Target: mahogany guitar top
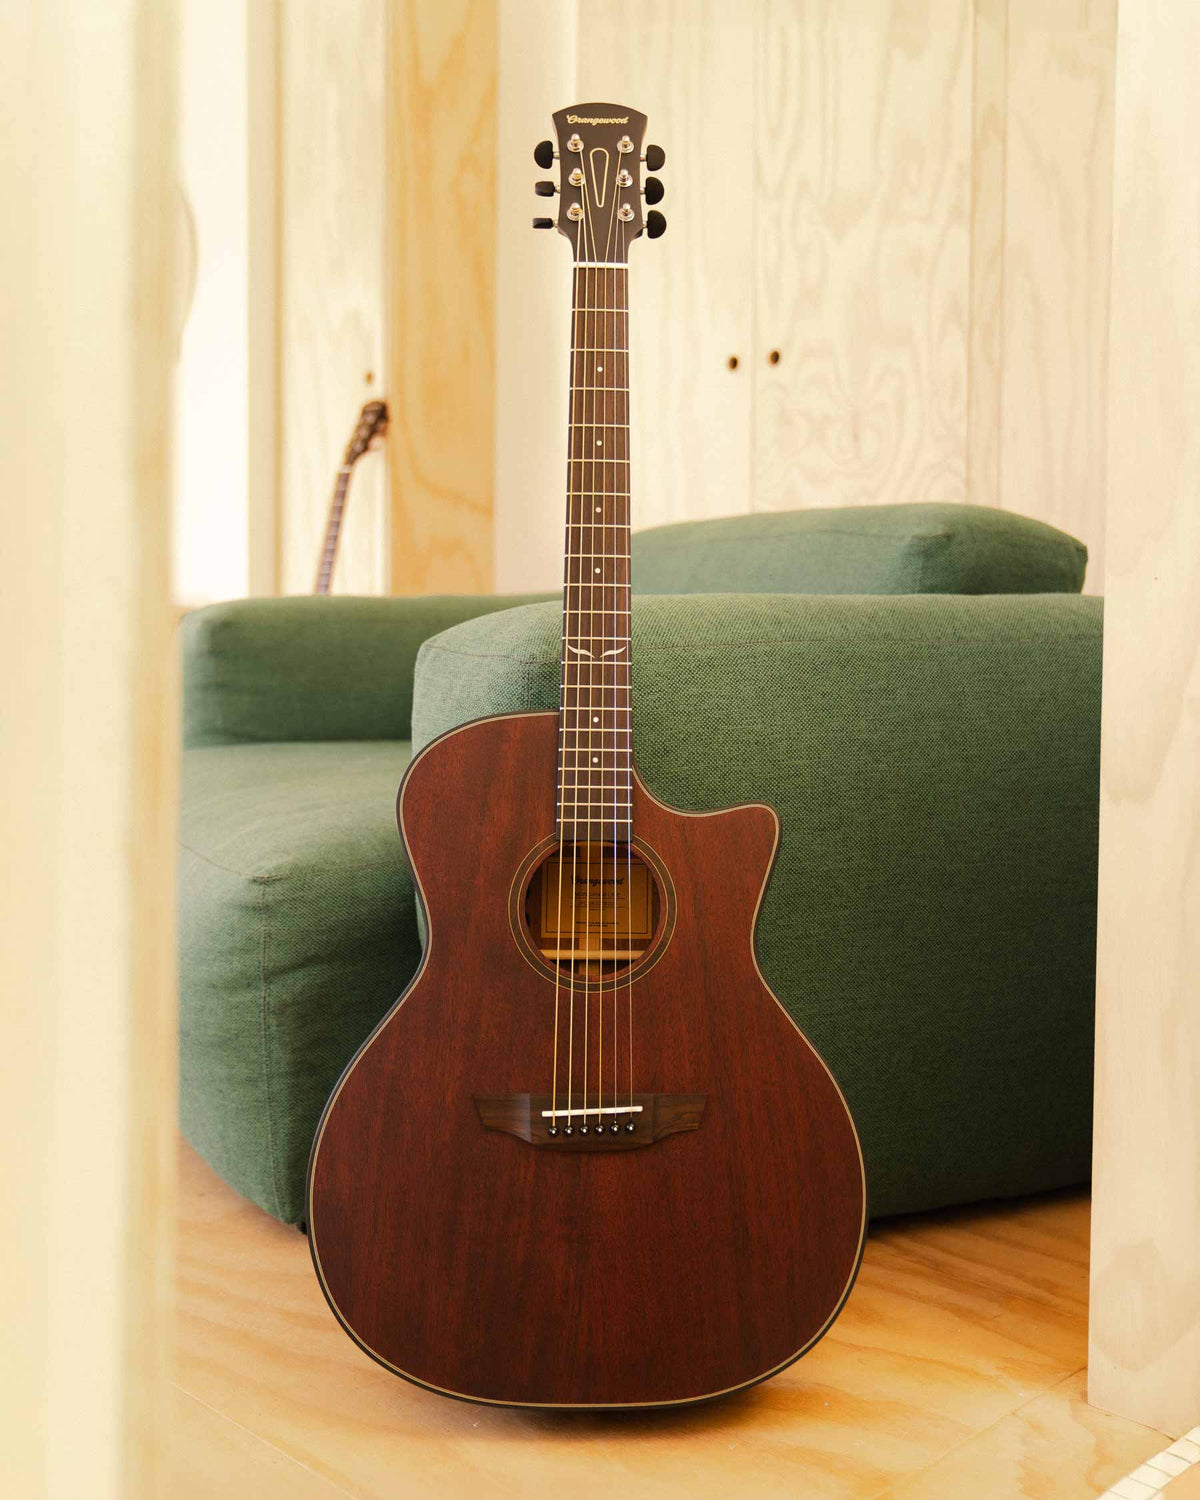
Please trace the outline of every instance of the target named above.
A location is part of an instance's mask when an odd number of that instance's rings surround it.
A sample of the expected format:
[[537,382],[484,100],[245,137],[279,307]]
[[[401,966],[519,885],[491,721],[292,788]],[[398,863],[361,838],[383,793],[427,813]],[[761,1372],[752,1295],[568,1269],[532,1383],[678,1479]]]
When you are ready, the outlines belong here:
[[633,778],[633,828],[665,877],[666,895],[655,959],[629,987],[632,1049],[640,1100],[638,1149],[566,1149],[561,1135],[550,1141],[538,1102],[548,1089],[556,989],[513,931],[513,889],[529,853],[554,836],[558,716],[551,713],[487,718],[444,735],[413,761],[400,791],[400,824],[426,911],[427,943],[419,975],[346,1070],[319,1125],[309,1171],[310,1245],[320,1282],[339,1320],[366,1352],[396,1373],[437,1391],[478,1401],[545,1406],[635,1406],[698,1401],[757,1382],[794,1360],[822,1336],[848,1295],[860,1258],[867,1209],[861,1152],[847,1107],[827,1068],[766,986],[754,957],[753,926],[778,839],[778,818],[764,805],[694,816],[663,807]]

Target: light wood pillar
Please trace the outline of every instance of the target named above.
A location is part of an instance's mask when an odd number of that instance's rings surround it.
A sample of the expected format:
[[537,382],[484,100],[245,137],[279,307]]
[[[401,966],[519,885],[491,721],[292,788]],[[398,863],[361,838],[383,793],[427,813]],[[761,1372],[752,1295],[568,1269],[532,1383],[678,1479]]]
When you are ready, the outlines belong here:
[[165,1366],[174,1111],[172,856],[176,706],[168,588],[169,409],[178,320],[176,305],[175,7],[164,0],[14,0],[4,7],[0,94],[5,149],[0,152],[0,328],[0,469],[4,477],[5,578],[0,597],[0,762],[4,788],[0,1088],[5,1106],[0,1263],[5,1494],[61,1500],[137,1500],[165,1493],[156,1470]]
[[439,0],[437,6],[405,0],[388,9],[386,97],[389,344],[388,358],[391,592],[489,592],[493,574],[494,297],[496,225],[497,0]]
[[1200,1422],[1200,454],[1200,100],[1195,63],[1200,54],[1200,9],[1190,0],[1121,0],[1118,46],[1110,362],[1108,552],[1102,767],[1096,1096],[1089,1389],[1092,1403],[1174,1434]]

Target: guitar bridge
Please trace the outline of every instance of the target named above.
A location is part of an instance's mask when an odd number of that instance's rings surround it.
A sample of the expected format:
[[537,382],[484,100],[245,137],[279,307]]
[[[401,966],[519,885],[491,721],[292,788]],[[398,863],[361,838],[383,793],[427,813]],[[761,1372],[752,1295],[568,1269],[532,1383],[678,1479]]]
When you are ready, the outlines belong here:
[[580,1095],[552,1101],[551,1096],[522,1093],[499,1096],[473,1096],[481,1124],[486,1128],[511,1134],[535,1146],[568,1151],[617,1151],[649,1146],[668,1135],[699,1129],[707,1096],[703,1094],[635,1094],[612,1104],[589,1103]]

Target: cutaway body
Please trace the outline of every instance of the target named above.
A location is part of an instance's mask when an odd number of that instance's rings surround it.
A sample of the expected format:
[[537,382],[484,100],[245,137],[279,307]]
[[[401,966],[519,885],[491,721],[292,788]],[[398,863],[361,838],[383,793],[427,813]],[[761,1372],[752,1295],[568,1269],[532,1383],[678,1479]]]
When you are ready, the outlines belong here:
[[[443,1393],[486,1402],[536,1406],[625,1407],[699,1401],[762,1380],[805,1352],[837,1316],[857,1269],[866,1224],[862,1157],[849,1112],[829,1071],[766,986],[754,957],[754,924],[779,835],[776,814],[763,805],[692,816],[662,806],[633,778],[632,827],[661,888],[655,939],[626,976],[572,982],[572,1085],[564,1080],[567,1012],[563,986],[522,940],[514,919],[531,853],[556,837],[557,714],[506,715],[465,726],[436,740],[412,764],[399,794],[400,824],[427,915],[426,957],[412,985],[348,1066],[319,1124],[309,1171],[309,1223],[312,1254],[325,1295],[352,1338],[393,1372]],[[592,1134],[549,1140],[543,1126],[585,1122],[590,1086]],[[614,1128],[654,1131],[634,1149],[613,1149]],[[592,1048],[585,1072],[577,1059],[585,1014]]]

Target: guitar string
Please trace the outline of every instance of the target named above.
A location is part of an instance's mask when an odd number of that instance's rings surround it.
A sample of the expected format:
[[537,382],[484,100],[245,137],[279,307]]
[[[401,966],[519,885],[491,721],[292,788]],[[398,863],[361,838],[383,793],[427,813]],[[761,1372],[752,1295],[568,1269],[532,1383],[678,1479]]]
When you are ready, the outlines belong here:
[[[574,997],[577,957],[578,875],[580,789],[579,780],[579,703],[582,686],[582,673],[578,660],[575,664],[575,674],[573,742],[573,804],[572,873],[570,895],[571,925],[571,939],[568,962],[570,1005],[573,1026]],[[590,214],[590,190],[584,155],[580,152],[581,196],[584,206],[584,214],[580,224],[580,238],[583,242],[586,259],[594,262],[596,258],[596,242]],[[587,981],[585,955],[582,979],[583,1032],[581,1132],[586,1134],[588,1081],[587,1077],[588,1033]],[[583,302],[580,301],[580,276],[578,266],[575,270],[573,320],[573,341],[578,345],[581,318],[595,316],[578,310],[592,307],[591,297],[593,289],[590,281],[591,271],[585,268],[583,276]],[[584,543],[580,526],[580,554],[576,557],[577,639],[583,639],[583,585],[582,580],[583,558],[582,551]],[[595,463],[591,470],[593,478],[591,484],[586,480],[588,457],[580,457],[578,470],[581,483],[580,491],[594,489]],[[574,1092],[569,1088],[568,1101],[567,1130],[573,1133]],[[583,434],[586,454],[590,455],[587,424],[581,421],[579,427]],[[573,423],[568,445],[570,454],[575,446],[576,427]],[[560,797],[566,785],[566,764],[561,780]],[[594,338],[587,338],[582,347],[594,347]],[[568,509],[570,513],[575,509],[573,496]],[[573,1069],[573,1040],[570,1066]],[[591,230],[591,251],[587,248]],[[568,635],[570,622],[568,616],[567,627]],[[593,634],[589,626],[588,636]]]
[[[577,385],[579,337],[579,267],[574,271],[571,339],[572,385],[569,407],[568,457],[563,640],[563,688],[560,718],[560,766],[558,792],[560,837],[559,894],[556,937],[559,970],[563,951],[562,886],[565,862],[567,760],[573,743],[577,747],[577,710],[574,737],[571,728],[571,691],[578,702],[578,667],[572,683],[568,660],[571,647],[572,560],[578,573],[578,558],[573,559],[571,519],[574,513],[577,488],[574,449]],[[566,1120],[564,1134],[574,1134],[573,1109],[575,950],[577,892],[578,776],[576,770],[571,805],[571,835],[572,867],[568,896],[570,908],[570,943],[567,949],[568,1012]],[[574,586],[580,627],[582,623],[582,597],[577,579]]]
[[[558,868],[555,937],[555,976],[551,1111],[550,1130],[556,1134],[558,1129],[557,1096],[562,949],[562,891],[566,810],[562,790],[565,781],[567,692],[567,656],[566,632],[564,627],[562,652],[559,739],[558,840]],[[570,596],[572,489],[571,456],[569,447],[566,483],[566,526],[564,552],[564,626],[566,622]],[[571,339],[571,384],[569,392],[569,423],[573,423],[575,398],[575,334],[572,326]],[[543,914],[545,910],[545,890],[538,887]],[[539,917],[539,924],[544,930],[544,924]]]
[[[615,399],[618,389],[613,361],[618,346],[616,320],[618,300],[617,293],[616,269],[612,259],[613,250],[622,239],[618,179],[621,168],[618,152],[613,175],[612,205],[606,242],[604,261],[606,268],[602,300],[604,331],[600,344],[605,350],[606,379],[602,391],[593,394],[593,412],[596,394],[614,395],[614,400],[606,403],[602,417],[606,419],[605,428],[611,427],[614,433],[621,429],[616,420]],[[597,1130],[603,1130],[603,1116],[599,1113],[604,1103],[603,1091],[604,973],[603,961],[605,880],[604,867],[604,797],[606,790],[605,737],[602,723],[599,735],[601,765],[599,811],[597,822],[601,832],[600,851],[600,940],[601,954],[597,1004],[598,1014],[597,1029],[600,1040],[598,1051],[597,1104]],[[613,733],[613,782],[611,797],[613,810],[612,889],[611,895],[613,967],[615,973],[617,962],[615,955],[619,937],[618,901],[616,877],[617,859],[617,818],[618,814],[616,737]],[[616,483],[616,463],[606,461],[603,487],[610,500],[610,511],[599,508],[602,516],[600,545],[603,553],[608,554],[606,531],[611,515],[615,515],[615,506],[611,505],[608,468],[612,469],[612,482]],[[593,702],[592,707],[603,711],[605,692],[604,670],[611,670],[615,689],[618,672],[615,657],[611,662],[603,653],[600,658],[599,705]],[[614,1041],[612,1059],[615,1097],[617,1058],[616,1035],[616,982],[614,977],[613,1011],[614,1015]],[[600,612],[602,638],[605,611],[603,593],[605,587],[612,586],[614,595],[614,626],[617,592],[615,576],[611,584],[602,586]],[[599,715],[593,712],[592,718],[598,721]]]
[[[580,225],[586,255],[590,236],[591,249],[583,280],[584,302],[578,302],[579,276],[576,268],[576,306],[589,310],[582,314],[576,312],[572,357],[574,366],[580,346],[604,354],[606,363],[603,371],[609,378],[600,387],[592,379],[584,383],[593,387],[591,421],[576,423],[572,416],[572,434],[579,428],[585,433],[586,453],[579,461],[568,455],[568,511],[565,580],[566,593],[565,608],[567,630],[564,637],[563,664],[563,692],[564,721],[561,728],[563,751],[563,773],[560,784],[559,851],[555,1008],[555,1026],[552,1095],[552,1124],[557,1122],[557,1084],[559,1013],[562,953],[562,885],[564,872],[565,810],[562,804],[567,781],[566,754],[573,753],[575,758],[572,815],[573,822],[572,859],[571,940],[568,952],[568,993],[569,1015],[567,1112],[568,1130],[573,1116],[573,1022],[576,943],[578,855],[580,788],[578,771],[580,692],[584,685],[581,679],[580,663],[576,663],[574,718],[574,751],[568,750],[568,690],[571,686],[568,655],[570,628],[570,598],[572,550],[571,529],[574,500],[593,493],[597,466],[604,479],[611,460],[607,454],[600,460],[595,458],[596,431],[607,424],[597,422],[595,397],[598,390],[606,394],[612,388],[611,356],[617,352],[615,315],[610,328],[607,318],[616,312],[617,288],[614,280],[612,307],[609,307],[608,282],[604,283],[602,308],[592,299],[597,291],[593,283],[601,279],[591,273],[593,269],[612,271],[612,263],[608,259],[615,235],[622,248],[625,242],[623,225],[616,215],[619,203],[614,181],[613,205],[605,249],[605,261],[601,262],[597,253],[598,243],[592,214],[588,179],[581,154],[580,168],[583,179],[584,222]],[[587,991],[589,986],[588,968],[591,952],[591,844],[590,835],[596,803],[597,784],[592,777],[593,752],[592,733],[597,683],[595,676],[596,659],[590,650],[587,655],[588,671],[586,687],[589,717],[587,747],[588,760],[586,822],[584,826],[586,848],[585,857],[585,926],[583,956],[582,1001],[584,1010],[583,1100],[580,1117],[585,1127],[588,1117],[587,1104],[589,1088],[587,1065],[588,1041]],[[601,980],[598,997],[598,1028],[599,1046],[596,1108],[597,1129],[601,1128],[603,1097],[602,1046],[603,1032],[603,939],[604,883],[603,845],[601,841],[598,940],[601,952],[600,969]],[[618,917],[616,873],[619,844],[618,836],[619,806],[616,783],[618,777],[614,774],[613,797],[613,926],[614,948],[618,935]],[[580,628],[578,638],[583,639],[582,625],[584,612],[582,570],[584,563],[582,525],[578,525],[581,546],[574,558],[578,574],[575,585],[577,590],[576,615]],[[578,345],[580,317],[596,318],[597,312],[606,319],[601,340],[596,341],[594,320],[588,344]],[[612,681],[614,710],[613,756],[615,773],[617,769],[619,734],[616,723],[619,701],[618,664],[614,660]],[[626,906],[627,910],[627,950],[632,953],[632,906],[629,898],[632,858],[631,843],[626,839],[627,866]],[[613,587],[613,639],[618,639],[618,606],[621,589],[628,591],[628,578],[622,586],[614,577],[610,585],[602,581],[600,588]],[[589,523],[590,546],[585,559],[594,572],[597,558],[596,525],[593,517]],[[617,1099],[616,1051],[617,1045],[617,993],[614,985],[614,1022],[613,1087],[614,1107]],[[629,1039],[630,1101],[632,1106],[632,977],[629,981],[630,1035]],[[589,574],[589,618],[595,620],[594,596],[597,585]],[[577,492],[574,481],[574,467],[577,461],[580,465],[583,488]],[[605,788],[604,767],[597,781],[602,809]],[[605,663],[602,657],[600,686],[601,698],[604,690],[603,674]],[[586,465],[591,462],[592,484],[587,484]],[[595,635],[594,629],[589,628],[588,639]],[[623,427],[628,436],[629,425],[627,420]],[[603,750],[603,727],[599,741]],[[572,376],[577,376],[578,368],[576,364]],[[601,494],[609,494],[606,484]],[[602,601],[600,612],[603,619],[604,609]],[[603,826],[603,813],[598,826]]]
[[[588,1134],[588,1077],[592,895],[592,826],[594,805],[592,725],[596,658],[592,649],[594,630],[596,540],[594,515],[589,524],[588,576],[587,721],[587,789],[584,831],[585,854],[584,933],[581,968],[584,1027],[581,1133]],[[581,169],[583,174],[584,224],[583,240],[586,248],[590,233],[591,249],[587,256],[590,265],[584,272],[584,305],[591,332],[587,342],[590,348],[600,347],[604,340],[596,337],[596,295],[600,273],[596,268],[600,258],[592,205],[595,192],[595,177],[590,182],[581,152]],[[593,481],[589,488],[594,489],[597,467],[604,479],[604,463],[597,464],[595,449],[604,440],[595,436],[600,429],[596,421],[596,394],[593,390],[590,403],[591,423],[584,425],[582,437]],[[577,694],[576,715],[576,799],[578,804],[579,703]],[[580,586],[581,626],[583,590]]]
[[[633,1029],[632,850],[633,828],[632,789],[633,744],[632,730],[632,477],[627,463],[626,474],[625,550],[627,573],[623,595],[626,639],[626,732],[623,743],[626,749],[626,874],[627,952],[631,955],[627,962],[629,1100],[630,1108],[628,1123],[633,1124]],[[631,402],[629,376],[629,348],[628,325],[629,290],[626,272],[625,378],[626,459],[631,461]],[[627,263],[627,244],[623,225],[621,235],[622,260]],[[617,990],[614,986],[614,1038],[616,1033]],[[616,631],[617,595],[614,591],[614,635]],[[614,877],[616,864],[616,848],[614,844]],[[614,704],[617,698],[614,673]],[[614,1106],[616,1101],[614,1073]],[[614,711],[614,725],[618,717]]]
[[[618,859],[619,854],[618,799],[616,788],[620,759],[618,748],[617,720],[619,668],[615,665],[621,655],[618,649],[612,670],[613,704],[612,759],[614,770],[612,870],[613,899],[612,916],[614,954],[619,951]],[[618,1022],[619,960],[614,956],[612,1089],[613,1105],[617,1105],[618,1069]],[[614,578],[612,623],[614,643],[619,646],[619,638],[617,609],[619,592]],[[622,225],[618,230],[618,264],[626,264],[624,254],[624,233]],[[628,400],[626,396],[625,407],[625,459],[629,458],[629,423]],[[621,299],[617,296],[618,284],[615,272],[613,278],[613,309],[618,309]],[[628,310],[628,273],[626,269],[625,296],[624,300],[626,315]],[[615,424],[617,403],[615,397],[611,404],[611,414]],[[613,320],[613,341],[617,343],[616,316]],[[612,1127],[614,1133],[619,1127],[614,1113]],[[618,505],[613,503],[614,521],[618,512]],[[629,892],[627,883],[625,896],[628,905]],[[617,550],[614,531],[613,551]],[[628,341],[626,336],[626,367]]]
[[[604,835],[605,739],[602,722],[599,738],[600,750],[600,781],[601,793],[598,819],[600,863],[598,946],[599,950],[597,998],[597,1108],[596,1131],[603,1131],[603,1102],[604,966],[604,921],[605,899]],[[607,397],[612,377],[612,360],[609,355],[615,348],[615,316],[609,320],[609,294],[611,289],[615,308],[615,274],[610,261],[615,227],[618,223],[619,197],[617,181],[620,157],[618,152],[612,187],[612,203],[604,257],[607,268],[603,273],[602,314],[604,318],[604,333],[600,343],[605,349],[606,380],[604,391],[594,391],[592,397],[593,417],[596,413],[597,396]],[[616,888],[614,879],[612,897],[613,948],[616,946],[617,926]],[[604,696],[604,678],[606,655],[600,654],[600,707],[602,711]],[[589,737],[593,722],[599,721],[593,692],[589,710]],[[606,554],[608,549],[604,521],[606,514],[601,506],[601,548]],[[614,404],[605,400],[604,410],[600,414],[602,419],[615,418]],[[613,791],[614,829],[613,866],[615,875],[616,846],[615,841],[616,795]],[[602,587],[600,615],[603,635],[604,601]],[[604,490],[608,489],[607,458],[605,460]],[[595,524],[593,519],[593,555],[595,555]],[[604,419],[603,424],[606,432],[610,424]],[[612,426],[615,441],[616,424],[614,419]],[[616,1054],[614,1047],[613,1064],[615,1070]],[[592,620],[596,614],[593,601]]]

